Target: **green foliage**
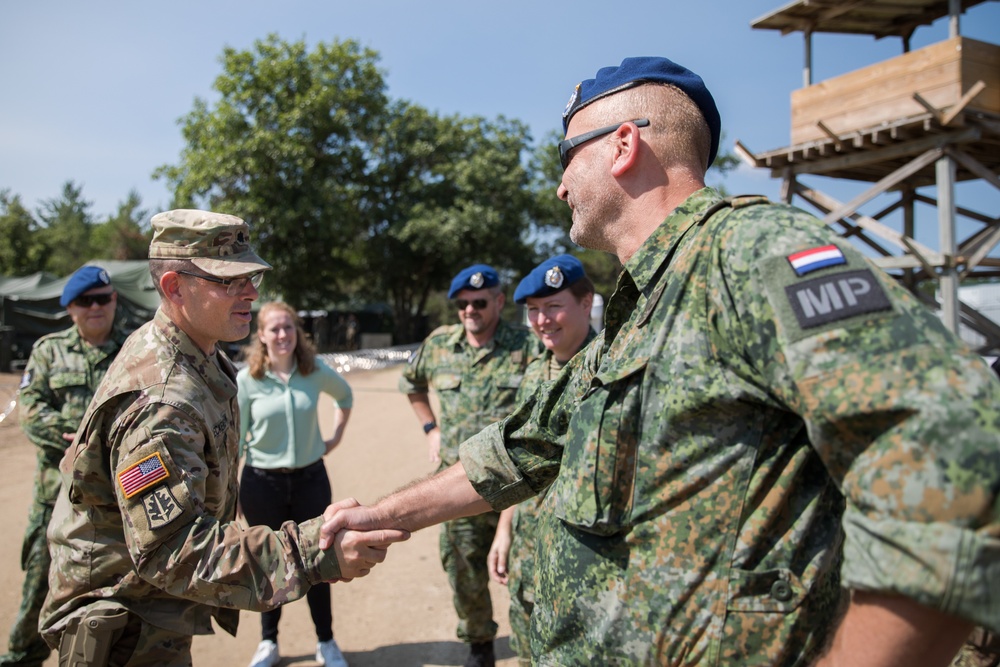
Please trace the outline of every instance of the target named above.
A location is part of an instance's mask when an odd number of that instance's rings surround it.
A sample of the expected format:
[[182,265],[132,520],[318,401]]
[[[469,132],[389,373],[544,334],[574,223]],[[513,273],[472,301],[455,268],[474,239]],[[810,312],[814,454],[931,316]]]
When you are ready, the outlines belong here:
[[47,253],[39,234],[39,226],[32,215],[23,205],[18,195],[13,195],[6,189],[0,191],[0,239],[4,239],[0,246],[0,275],[17,276],[27,275],[42,270],[44,266],[44,259]]
[[103,223],[94,226],[91,233],[92,254],[94,258],[125,260],[145,259],[148,255],[148,249],[152,234],[150,230],[143,230],[143,220],[148,216],[148,211],[141,209],[141,196],[133,189],[119,206],[118,211]]
[[83,199],[81,187],[75,185],[71,180],[64,184],[61,197],[44,200],[38,214],[44,226],[40,233],[40,243],[45,249],[45,255],[43,269],[60,276],[69,275],[90,258],[90,238],[93,220],[91,211],[92,203]]

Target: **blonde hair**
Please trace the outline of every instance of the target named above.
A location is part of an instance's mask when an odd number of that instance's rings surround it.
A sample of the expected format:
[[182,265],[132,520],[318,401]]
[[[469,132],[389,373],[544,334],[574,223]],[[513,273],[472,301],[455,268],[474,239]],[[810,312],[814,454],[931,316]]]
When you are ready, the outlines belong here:
[[[316,352],[315,346],[304,331],[301,320],[294,309],[286,303],[278,301],[271,301],[262,305],[257,315],[258,327],[265,316],[270,312],[279,311],[290,315],[296,330],[296,346],[293,353],[296,361],[298,372],[304,375],[309,375],[315,370],[316,366],[315,362]],[[255,335],[243,351],[243,356],[247,363],[251,376],[257,379],[261,379],[270,367],[270,361],[267,353],[267,349],[259,335]]]

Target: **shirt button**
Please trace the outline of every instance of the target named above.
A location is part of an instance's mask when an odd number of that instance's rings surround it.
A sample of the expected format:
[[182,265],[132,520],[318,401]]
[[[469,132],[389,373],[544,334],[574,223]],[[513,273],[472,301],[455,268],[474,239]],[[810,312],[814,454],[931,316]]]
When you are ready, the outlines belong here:
[[792,586],[787,582],[783,580],[777,580],[772,586],[770,592],[771,597],[776,600],[782,602],[786,602],[791,600],[793,596]]

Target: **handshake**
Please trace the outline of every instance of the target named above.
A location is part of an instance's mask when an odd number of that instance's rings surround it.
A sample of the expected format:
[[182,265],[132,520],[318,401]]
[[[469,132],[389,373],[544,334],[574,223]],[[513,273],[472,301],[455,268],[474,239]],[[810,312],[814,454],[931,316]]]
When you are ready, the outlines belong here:
[[410,532],[405,530],[380,528],[373,508],[364,506],[352,497],[329,505],[323,515],[325,522],[321,528],[319,547],[324,550],[333,548],[341,571],[341,577],[330,582],[347,581],[367,575],[375,564],[384,562],[389,544],[409,540]]

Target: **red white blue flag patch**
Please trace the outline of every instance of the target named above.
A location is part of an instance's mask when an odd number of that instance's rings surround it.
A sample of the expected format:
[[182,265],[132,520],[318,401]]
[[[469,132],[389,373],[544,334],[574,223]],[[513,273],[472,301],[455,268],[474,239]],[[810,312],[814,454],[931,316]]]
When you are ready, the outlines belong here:
[[802,276],[814,271],[831,266],[846,264],[846,260],[840,249],[836,246],[831,244],[798,252],[788,256],[788,260],[798,276]]
[[129,498],[158,482],[170,476],[163,463],[159,453],[154,453],[129,467],[118,474],[118,479],[125,497]]

